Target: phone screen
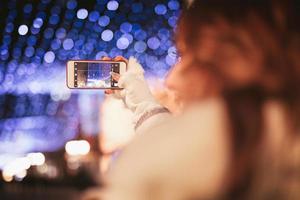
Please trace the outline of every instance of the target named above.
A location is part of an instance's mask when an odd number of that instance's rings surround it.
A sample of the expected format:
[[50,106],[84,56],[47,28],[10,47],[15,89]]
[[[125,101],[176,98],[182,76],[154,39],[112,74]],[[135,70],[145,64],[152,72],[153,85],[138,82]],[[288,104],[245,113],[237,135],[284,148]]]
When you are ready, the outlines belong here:
[[99,63],[83,62],[74,62],[74,87],[77,88],[103,88],[118,87],[117,82],[112,79],[110,72],[112,72],[119,73],[120,65],[120,63],[115,63],[103,62]]

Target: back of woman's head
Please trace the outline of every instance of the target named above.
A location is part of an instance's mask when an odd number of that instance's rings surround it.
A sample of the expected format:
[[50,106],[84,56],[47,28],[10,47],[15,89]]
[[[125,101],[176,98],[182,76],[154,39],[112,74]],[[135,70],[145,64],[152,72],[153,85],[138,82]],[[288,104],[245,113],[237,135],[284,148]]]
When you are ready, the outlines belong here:
[[[252,0],[196,0],[183,10],[178,27],[177,41],[183,41],[194,54],[195,60],[199,62],[201,66],[206,67],[215,73],[226,89],[233,89],[245,87],[252,85],[259,85],[266,92],[270,95],[285,95],[289,89],[294,96],[300,82],[300,63],[297,56],[300,50],[300,3],[297,4],[292,1]],[[242,57],[247,63],[238,62],[238,57]]]
[[296,0],[288,0],[284,1],[276,0],[195,0],[184,7],[178,24],[176,38],[178,49],[193,56],[194,63],[200,68],[205,69],[211,73],[221,86],[221,94],[227,104],[230,119],[232,126],[232,149],[236,176],[234,182],[240,186],[234,189],[248,188],[244,185],[250,184],[256,163],[256,159],[263,136],[263,122],[262,109],[267,100],[274,100],[282,102],[286,106],[293,129],[286,135],[296,135],[299,129],[300,107],[300,2]]

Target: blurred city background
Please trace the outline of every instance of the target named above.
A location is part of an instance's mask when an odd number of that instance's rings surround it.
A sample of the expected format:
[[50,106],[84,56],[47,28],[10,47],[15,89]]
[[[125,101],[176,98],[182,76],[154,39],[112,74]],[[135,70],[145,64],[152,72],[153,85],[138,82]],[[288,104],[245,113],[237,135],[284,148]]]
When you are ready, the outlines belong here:
[[[0,0],[0,7],[0,118],[0,199],[77,199],[79,193],[93,186],[101,184],[101,174],[107,170],[109,162],[118,154],[118,150],[128,139],[133,133],[130,120],[131,113],[118,101],[107,100],[102,91],[96,90],[71,90],[66,87],[66,64],[67,60],[90,59],[100,59],[104,56],[114,57],[120,55],[126,58],[133,56],[137,58],[146,70],[146,76],[148,80],[153,80],[157,83],[165,77],[168,70],[176,61],[176,50],[173,40],[173,34],[180,9],[180,2],[176,0],[143,0],[139,1],[127,0]],[[123,108],[123,112],[118,111]]]

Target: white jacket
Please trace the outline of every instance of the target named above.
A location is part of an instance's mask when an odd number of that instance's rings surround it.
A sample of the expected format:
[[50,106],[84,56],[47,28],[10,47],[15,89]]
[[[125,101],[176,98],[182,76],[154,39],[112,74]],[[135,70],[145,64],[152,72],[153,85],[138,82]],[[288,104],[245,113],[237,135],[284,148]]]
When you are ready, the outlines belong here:
[[226,119],[224,107],[221,101],[217,100],[209,100],[193,106],[183,116],[176,118],[172,118],[164,114],[157,114],[148,119],[139,127],[139,132],[146,129],[146,132],[136,137],[131,144],[126,147],[106,177],[106,187],[100,192],[101,200],[179,200],[199,198],[209,198],[220,192],[224,187],[226,171],[228,167],[229,155],[229,146],[228,142],[226,122],[219,119]]

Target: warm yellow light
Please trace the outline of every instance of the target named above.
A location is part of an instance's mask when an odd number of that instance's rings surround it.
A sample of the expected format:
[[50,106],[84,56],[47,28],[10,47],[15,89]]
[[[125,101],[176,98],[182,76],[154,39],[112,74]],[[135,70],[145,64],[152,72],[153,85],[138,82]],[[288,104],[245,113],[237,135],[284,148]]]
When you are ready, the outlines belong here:
[[29,153],[28,155],[27,153],[27,158],[28,158],[32,166],[36,166],[43,165],[45,162],[45,157],[43,153]]
[[12,181],[13,176],[16,176],[16,178],[21,179],[23,179],[27,174],[26,170],[30,168],[30,162],[28,158],[26,157],[19,157],[21,158],[17,158],[11,162],[4,166],[2,173],[3,175],[3,179],[8,182]]
[[87,154],[89,153],[90,149],[90,145],[87,141],[83,140],[74,140],[67,142],[65,146],[66,153],[72,156],[88,155]]
[[11,182],[13,180],[13,176],[11,176],[11,175],[6,173],[6,172],[3,171],[2,176],[4,181],[9,182]]
[[25,177],[27,174],[27,170],[23,169],[25,170],[22,170],[16,173],[15,176],[16,180],[21,181],[24,177],[25,179]]

